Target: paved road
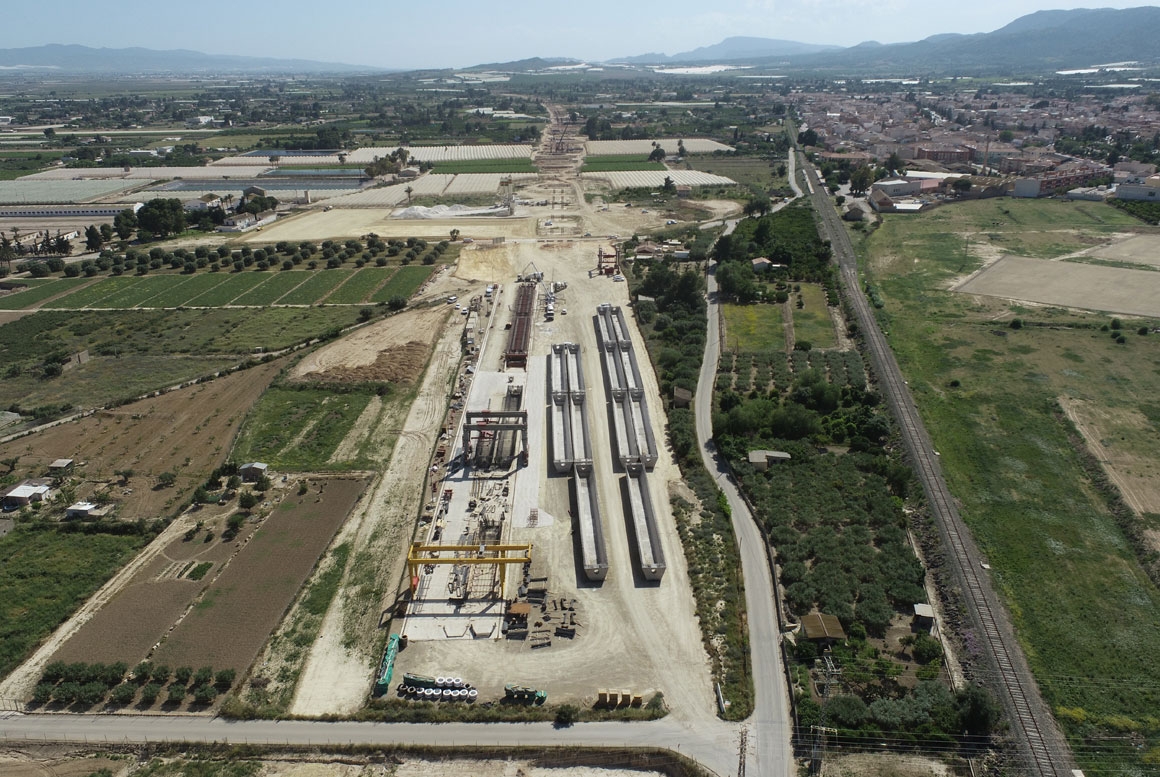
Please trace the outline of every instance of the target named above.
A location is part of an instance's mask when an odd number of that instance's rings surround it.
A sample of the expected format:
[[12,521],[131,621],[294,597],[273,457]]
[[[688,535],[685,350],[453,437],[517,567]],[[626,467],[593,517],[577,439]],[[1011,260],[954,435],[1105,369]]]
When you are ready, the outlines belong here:
[[709,727],[708,731],[667,720],[628,724],[614,722],[581,724],[561,730],[548,723],[524,724],[474,724],[464,723],[426,724],[300,721],[228,721],[218,718],[185,716],[147,717],[120,715],[29,715],[0,719],[0,739],[13,740],[104,743],[187,742],[217,742],[290,745],[351,744],[387,745],[412,744],[447,746],[552,746],[561,745],[661,747],[689,756],[721,775],[733,775],[737,760],[735,738],[729,727]]
[[814,206],[829,237],[839,265],[841,282],[865,339],[881,389],[899,423],[903,439],[943,539],[956,578],[986,654],[1001,681],[1000,696],[1026,758],[1028,772],[1043,777],[1070,777],[1074,763],[1069,749],[1039,691],[1011,625],[1007,613],[979,564],[981,556],[968,529],[962,520],[942,474],[938,458],[896,360],[872,312],[858,280],[856,257],[849,237],[814,170],[806,164],[805,173],[813,180]]
[[[751,757],[762,775],[791,775],[796,773],[791,742],[792,730],[785,677],[782,669],[780,631],[774,604],[776,594],[772,572],[763,537],[751,512],[728,474],[728,465],[721,458],[712,439],[712,400],[715,377],[720,355],[720,324],[714,264],[707,275],[708,309],[708,329],[704,356],[695,397],[696,429],[704,464],[726,496],[731,510],[733,527],[739,543],[744,580],[753,676],[755,688],[755,710],[749,721]],[[796,196],[801,196],[795,177],[795,160],[792,150],[788,159],[788,176]],[[729,220],[724,234],[731,234],[739,220]]]

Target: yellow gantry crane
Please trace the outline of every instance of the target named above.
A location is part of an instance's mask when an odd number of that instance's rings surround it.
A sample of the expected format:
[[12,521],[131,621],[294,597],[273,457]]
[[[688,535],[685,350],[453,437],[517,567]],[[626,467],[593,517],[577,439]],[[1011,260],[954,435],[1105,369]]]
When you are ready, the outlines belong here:
[[[532,544],[431,545],[414,542],[409,551],[407,561],[412,593],[417,589],[420,567],[430,564],[473,565],[495,565],[499,567],[501,597],[506,583],[506,570],[508,565],[531,563]],[[452,556],[442,556],[443,553],[463,554]],[[520,555],[507,555],[514,552]]]

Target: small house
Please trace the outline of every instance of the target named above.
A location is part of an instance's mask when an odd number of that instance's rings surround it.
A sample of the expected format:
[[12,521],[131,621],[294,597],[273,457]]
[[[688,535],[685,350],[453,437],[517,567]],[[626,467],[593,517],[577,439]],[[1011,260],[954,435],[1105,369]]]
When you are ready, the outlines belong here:
[[673,403],[674,407],[682,408],[686,408],[691,405],[693,398],[693,392],[684,388],[675,386],[673,389]]
[[751,260],[752,268],[755,273],[766,272],[771,268],[772,264],[768,258],[764,257],[759,257]]
[[771,462],[775,463],[787,461],[793,459],[790,453],[780,451],[760,450],[754,450],[749,452],[748,457],[748,463],[758,471],[763,471],[767,470]]
[[933,608],[930,604],[924,603],[916,603],[914,606],[913,630],[917,631],[921,631],[929,634],[934,626],[935,618],[935,613]]
[[73,471],[74,465],[74,460],[70,458],[62,458],[55,460],[48,465],[48,475],[51,477],[63,477]]
[[65,515],[66,519],[77,519],[81,520],[90,519],[94,519],[102,517],[109,512],[109,507],[102,507],[94,503],[86,501],[79,501],[66,508]]
[[261,462],[252,462],[241,465],[239,469],[239,474],[244,482],[256,482],[263,477],[267,476],[268,472],[268,465]]
[[807,640],[827,646],[836,642],[845,641],[847,637],[841,624],[836,616],[819,613],[812,613],[802,618],[801,625],[802,632]]
[[12,511],[31,504],[41,502],[47,498],[51,490],[49,484],[38,481],[26,481],[9,489],[0,502],[4,511]]

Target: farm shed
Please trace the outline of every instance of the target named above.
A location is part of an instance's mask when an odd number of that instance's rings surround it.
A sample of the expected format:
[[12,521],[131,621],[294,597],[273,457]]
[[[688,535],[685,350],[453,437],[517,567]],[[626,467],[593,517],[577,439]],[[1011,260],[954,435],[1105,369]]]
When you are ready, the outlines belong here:
[[801,624],[802,632],[808,640],[825,644],[831,644],[836,641],[845,641],[847,637],[839,621],[836,616],[819,613],[812,613],[802,618]]
[[788,452],[764,450],[754,450],[749,452],[748,457],[749,464],[759,471],[765,471],[769,466],[771,462],[777,463],[791,460],[791,456]]
[[765,257],[759,257],[751,260],[752,268],[755,272],[764,272],[769,270],[772,265],[771,261]]
[[914,606],[914,614],[913,625],[916,630],[921,630],[929,633],[934,625],[935,617],[934,609],[931,605],[924,603],[916,603]]
[[111,511],[108,506],[103,507],[91,502],[83,501],[79,501],[66,508],[65,515],[65,519],[94,519],[103,517]]
[[693,392],[687,389],[679,387],[673,387],[673,403],[675,407],[689,407],[693,398]]
[[48,465],[48,474],[51,476],[62,476],[73,471],[74,464],[74,460],[70,458],[61,458],[55,460]]
[[2,499],[2,505],[4,510],[14,510],[35,502],[40,502],[47,498],[50,491],[50,485],[37,481],[26,481],[9,489]]
[[255,482],[268,474],[268,465],[261,462],[252,462],[241,465],[239,469],[239,474],[244,482]]

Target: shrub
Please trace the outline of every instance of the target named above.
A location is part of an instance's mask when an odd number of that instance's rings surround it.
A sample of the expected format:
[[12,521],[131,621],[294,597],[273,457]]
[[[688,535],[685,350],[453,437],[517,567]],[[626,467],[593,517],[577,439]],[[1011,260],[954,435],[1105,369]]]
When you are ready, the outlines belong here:
[[167,691],[166,703],[175,705],[181,703],[185,698],[187,690],[185,686],[178,684],[172,684]]
[[580,712],[576,706],[569,704],[565,704],[557,708],[555,719],[555,726],[563,728],[570,727],[578,720]]
[[160,693],[161,687],[158,683],[150,682],[143,686],[141,693],[141,700],[143,704],[150,706],[155,703]]
[[131,704],[136,695],[138,689],[134,686],[126,683],[117,686],[113,689],[109,700],[116,706],[122,707]]
[[183,685],[188,685],[190,680],[193,676],[194,670],[188,666],[177,667],[174,673],[174,679],[176,683]]

